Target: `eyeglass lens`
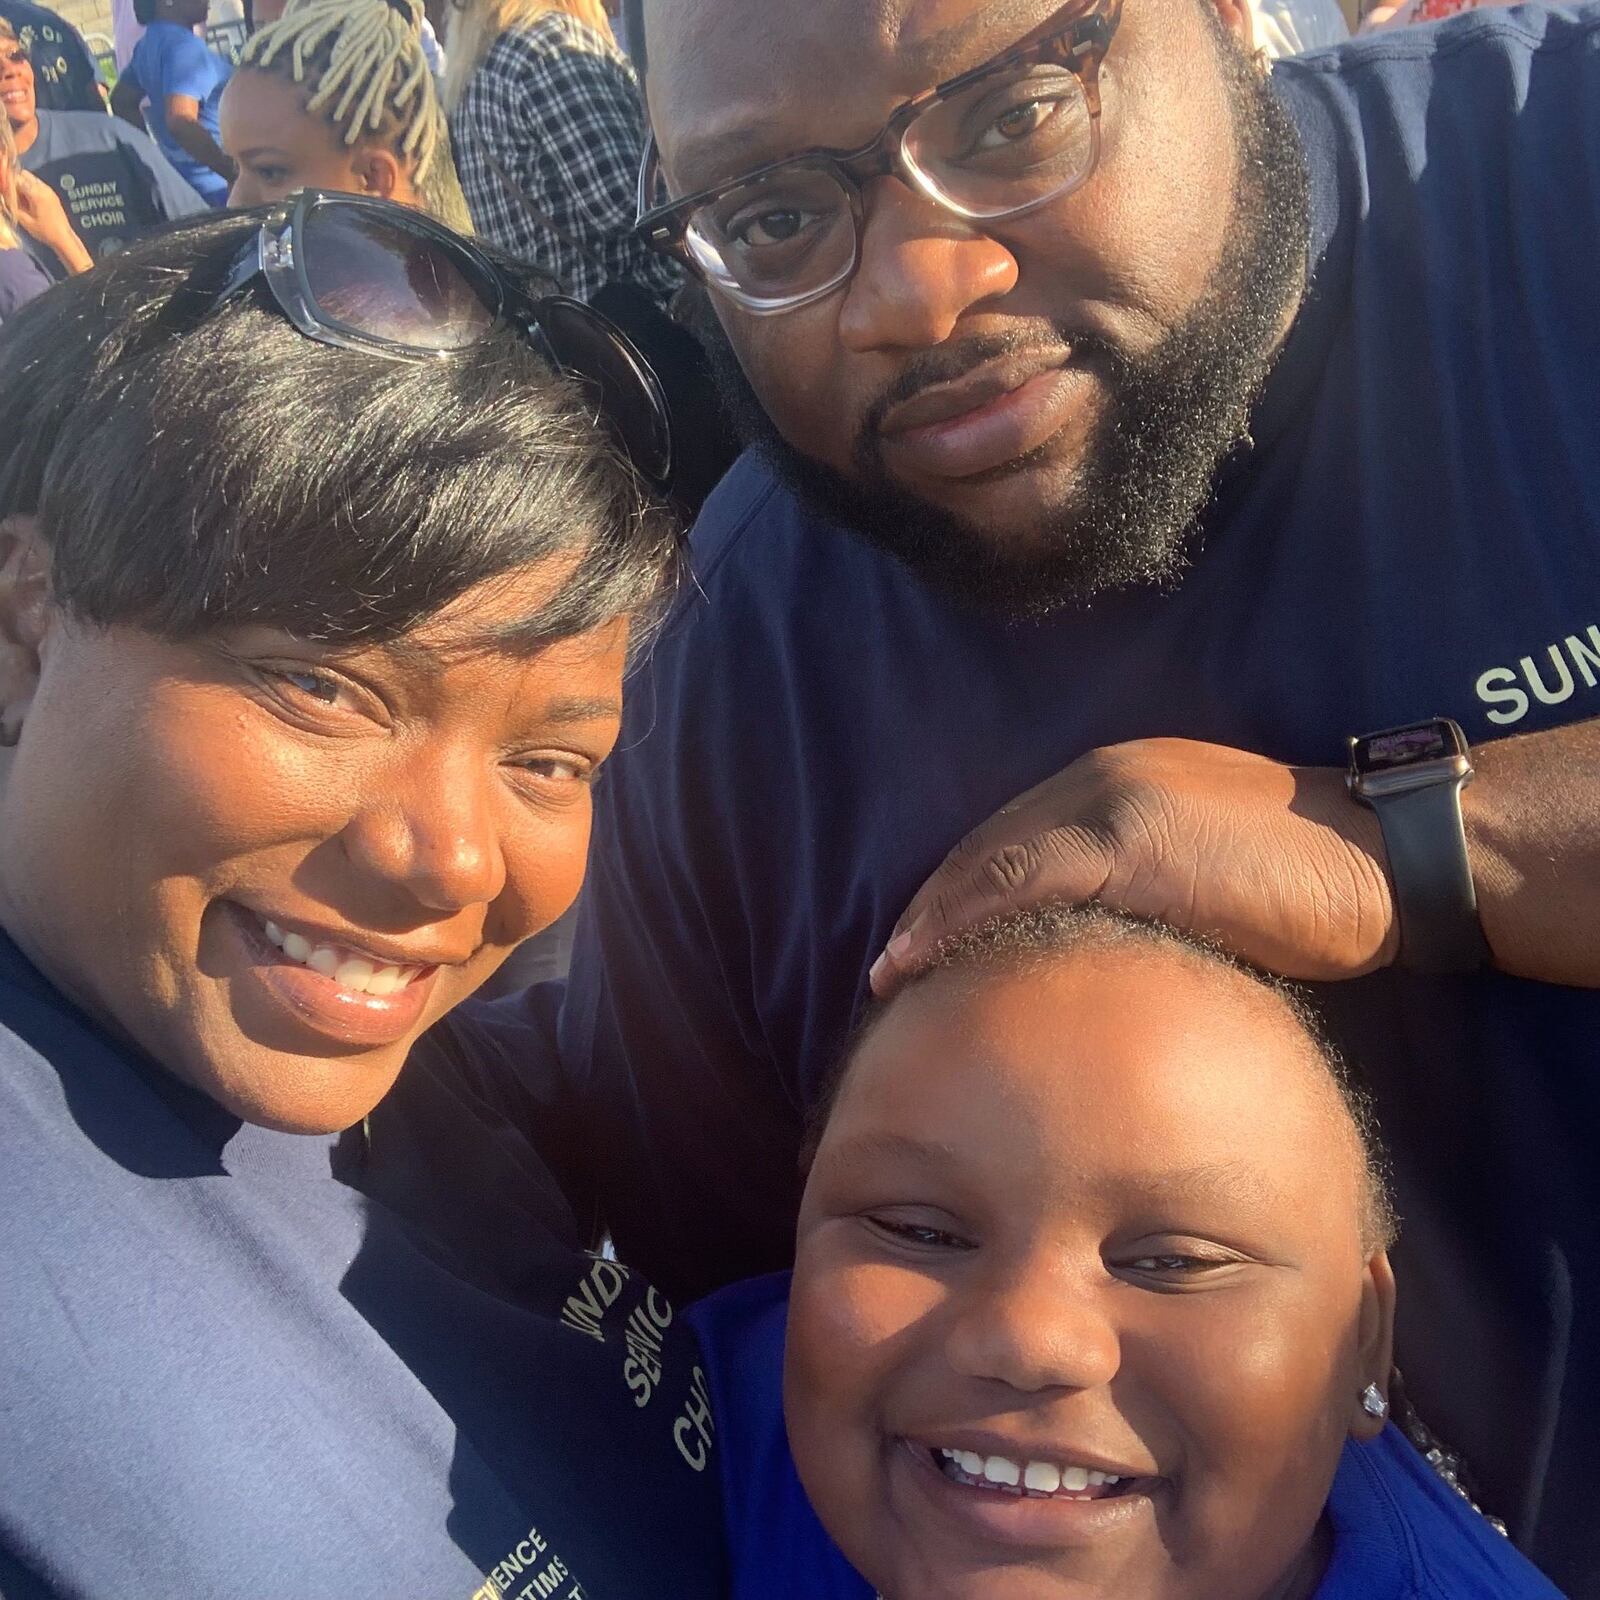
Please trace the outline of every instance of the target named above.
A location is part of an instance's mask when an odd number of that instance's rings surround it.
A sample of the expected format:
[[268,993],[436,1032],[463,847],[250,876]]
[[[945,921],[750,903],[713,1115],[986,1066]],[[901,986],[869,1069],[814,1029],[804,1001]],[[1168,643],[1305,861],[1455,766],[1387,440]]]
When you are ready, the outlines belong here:
[[[911,123],[902,139],[902,156],[913,177],[933,198],[965,217],[988,220],[1028,209],[1075,187],[1093,167],[1095,148],[1093,120],[1081,81],[1074,73],[1052,62],[997,68],[950,97],[934,103]],[[729,191],[696,210],[690,221],[685,240],[700,267],[721,284],[760,299],[801,294],[835,283],[851,270],[856,246],[854,213],[849,192],[831,167],[801,162]]]
[[541,302],[537,317],[554,359],[564,371],[589,383],[602,418],[613,430],[638,471],[659,484],[666,482],[671,466],[670,433],[653,379],[607,325],[578,303],[558,299]]
[[483,340],[499,314],[500,292],[468,256],[450,250],[444,242],[352,207],[312,207],[305,221],[301,255],[307,284],[319,314],[350,332],[417,350],[456,351]]

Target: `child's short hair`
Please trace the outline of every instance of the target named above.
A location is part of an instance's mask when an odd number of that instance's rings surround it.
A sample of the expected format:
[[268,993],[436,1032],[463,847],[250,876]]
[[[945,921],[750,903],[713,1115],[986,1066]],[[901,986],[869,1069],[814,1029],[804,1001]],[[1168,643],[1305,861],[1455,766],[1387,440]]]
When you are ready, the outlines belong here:
[[945,972],[990,970],[1009,973],[1040,969],[1076,952],[1141,948],[1173,950],[1200,964],[1231,972],[1279,1003],[1303,1032],[1316,1060],[1322,1065],[1352,1126],[1364,1169],[1363,1239],[1369,1249],[1388,1248],[1397,1237],[1398,1225],[1388,1177],[1389,1165],[1369,1098],[1328,1040],[1318,1016],[1302,993],[1287,982],[1240,962],[1215,943],[1157,921],[1134,917],[1093,904],[1072,906],[1057,904],[1006,913],[940,943],[930,961],[907,979],[889,1000],[871,1004],[860,1020],[810,1114],[802,1161],[808,1169],[850,1066],[867,1039],[893,1011],[899,997]]

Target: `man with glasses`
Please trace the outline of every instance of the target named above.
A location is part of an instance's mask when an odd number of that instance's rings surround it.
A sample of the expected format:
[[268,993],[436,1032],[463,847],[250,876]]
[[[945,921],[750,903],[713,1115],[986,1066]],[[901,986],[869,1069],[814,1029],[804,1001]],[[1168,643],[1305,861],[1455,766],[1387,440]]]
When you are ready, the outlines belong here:
[[1570,1593],[1600,1595],[1600,1229],[1593,1137],[1600,1115],[1600,307],[1600,7],[1496,13],[1258,69],[1240,0],[821,0],[753,8],[739,0],[649,0],[647,89],[657,149],[641,178],[642,235],[695,270],[725,383],[756,447],[711,500],[694,537],[698,584],[638,678],[620,758],[607,779],[559,1040],[563,1068],[600,1106],[585,1150],[620,1252],[678,1294],[787,1261],[805,1122],[870,984],[887,991],[942,932],[1018,902],[1092,899],[1204,932],[1269,970],[1316,982],[1334,1033],[1368,1069],[1396,1160],[1405,1234],[1400,1358],[1421,1413],[1473,1466],[1481,1499]]

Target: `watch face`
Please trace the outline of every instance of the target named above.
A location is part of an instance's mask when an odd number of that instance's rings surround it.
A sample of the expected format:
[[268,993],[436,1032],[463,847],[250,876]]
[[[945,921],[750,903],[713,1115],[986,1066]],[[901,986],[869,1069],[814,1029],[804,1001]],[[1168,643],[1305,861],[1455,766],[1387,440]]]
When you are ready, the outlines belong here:
[[1358,772],[1371,774],[1413,765],[1424,761],[1454,757],[1463,753],[1461,742],[1450,722],[1440,720],[1367,736],[1355,741],[1354,766]]

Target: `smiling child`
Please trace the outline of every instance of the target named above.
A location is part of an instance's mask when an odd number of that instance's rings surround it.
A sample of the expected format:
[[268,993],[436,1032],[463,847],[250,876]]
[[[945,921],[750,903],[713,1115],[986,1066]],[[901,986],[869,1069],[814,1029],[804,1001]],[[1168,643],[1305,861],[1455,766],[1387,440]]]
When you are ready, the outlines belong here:
[[713,1362],[738,1596],[883,1597],[887,1600],[1315,1600],[1433,1595],[1502,1600],[1557,1593],[1388,1423],[1395,1288],[1387,1253],[1395,1226],[1367,1113],[1293,997],[1209,950],[1165,930],[1090,909],[1018,914],[948,946],[939,964],[870,1018],[849,1053],[816,1143],[799,1224],[794,1278],[758,1279],[713,1297],[694,1312]]

